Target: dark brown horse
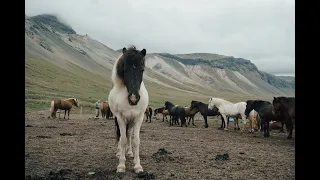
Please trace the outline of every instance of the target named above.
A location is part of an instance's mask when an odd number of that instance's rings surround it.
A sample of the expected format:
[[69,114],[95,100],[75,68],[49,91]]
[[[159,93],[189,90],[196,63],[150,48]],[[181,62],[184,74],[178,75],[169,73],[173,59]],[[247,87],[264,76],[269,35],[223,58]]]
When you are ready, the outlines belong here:
[[160,112],[163,116],[163,121],[161,122],[164,122],[164,117],[165,117],[167,121],[167,115],[169,115],[169,113],[167,109],[166,111],[164,107],[160,107],[162,108],[158,108],[154,110],[154,116],[155,116],[159,113],[160,115]]
[[208,109],[208,104],[202,103],[204,102],[196,101],[191,101],[191,105],[190,107],[192,110],[195,109],[195,111],[199,110],[204,119],[205,123],[205,128],[208,128],[207,117],[210,116],[221,116],[222,121],[223,121],[221,126],[223,126],[224,122],[224,120],[219,111],[217,107],[214,106],[214,108],[212,110]]
[[275,115],[279,115],[283,117],[286,125],[287,131],[289,131],[288,139],[292,139],[293,124],[295,124],[295,98],[293,97],[274,97],[272,104],[273,104],[272,113]]
[[146,123],[148,120],[148,118],[150,123],[151,123],[152,113],[152,108],[151,107],[147,107],[145,113],[145,114],[147,118],[146,119]]
[[192,120],[192,125],[195,126],[194,122],[194,118],[195,114],[199,112],[200,111],[196,109],[192,109],[189,107],[185,107],[185,111],[187,119],[189,116],[188,126],[190,124],[191,118]]
[[[56,113],[58,109],[63,110],[65,110],[64,118],[65,120],[66,113],[68,110],[68,120],[69,118],[69,114],[72,107],[74,104],[77,108],[78,106],[78,99],[75,98],[61,99],[56,98],[51,101],[51,106],[50,110],[51,112],[51,116],[52,118],[56,118]],[[60,118],[60,112],[59,114],[59,120]]]
[[102,118],[103,119],[109,119],[110,117],[111,112],[108,101],[104,101],[106,102],[102,102],[100,103],[100,107]]

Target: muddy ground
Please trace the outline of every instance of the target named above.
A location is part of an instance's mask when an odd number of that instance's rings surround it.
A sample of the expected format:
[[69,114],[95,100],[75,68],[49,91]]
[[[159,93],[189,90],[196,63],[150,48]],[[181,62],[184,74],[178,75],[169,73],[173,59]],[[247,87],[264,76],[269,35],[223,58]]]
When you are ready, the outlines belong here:
[[140,151],[141,165],[146,173],[139,176],[133,172],[133,158],[127,158],[126,167],[126,173],[117,174],[116,169],[118,162],[116,155],[114,120],[91,119],[89,115],[80,115],[70,114],[70,120],[56,119],[48,119],[46,113],[40,112],[25,114],[25,173],[26,179],[133,179],[211,179],[283,179],[295,179],[295,139],[291,140],[286,139],[287,134],[275,130],[271,131],[271,137],[265,139],[260,132],[253,134],[239,132],[230,128],[228,132],[217,129],[221,119],[209,118],[209,128],[203,128],[204,122],[202,116],[196,116],[195,121],[196,126],[183,127],[177,126],[169,127],[169,123],[153,118],[151,123],[143,123],[140,136],[141,140]]

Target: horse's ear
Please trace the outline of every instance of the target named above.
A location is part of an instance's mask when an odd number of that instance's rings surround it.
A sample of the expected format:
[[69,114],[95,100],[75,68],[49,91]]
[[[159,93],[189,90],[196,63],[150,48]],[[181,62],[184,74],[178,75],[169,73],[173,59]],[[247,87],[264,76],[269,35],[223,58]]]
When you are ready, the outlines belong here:
[[127,50],[125,46],[122,50],[122,53],[125,53]]
[[273,100],[276,100],[276,97],[273,97]]
[[146,55],[146,49],[142,49],[144,50],[141,50],[141,53],[143,57]]

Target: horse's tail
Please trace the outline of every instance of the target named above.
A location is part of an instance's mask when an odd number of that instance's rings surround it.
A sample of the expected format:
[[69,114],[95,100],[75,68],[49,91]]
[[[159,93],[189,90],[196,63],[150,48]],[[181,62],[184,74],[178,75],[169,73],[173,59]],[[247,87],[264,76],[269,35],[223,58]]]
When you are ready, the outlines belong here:
[[50,113],[51,117],[54,117],[54,100],[51,101],[50,109]]

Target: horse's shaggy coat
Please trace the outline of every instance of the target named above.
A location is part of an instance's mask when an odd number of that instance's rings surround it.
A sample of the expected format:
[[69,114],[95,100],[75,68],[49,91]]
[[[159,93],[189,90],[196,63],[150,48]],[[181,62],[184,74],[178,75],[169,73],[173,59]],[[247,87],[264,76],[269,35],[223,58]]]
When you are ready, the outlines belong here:
[[[112,72],[112,77],[113,87],[109,94],[108,99],[111,111],[115,117],[116,130],[118,145],[117,157],[119,157],[119,164],[117,167],[117,172],[125,172],[125,152],[130,157],[134,156],[134,170],[136,173],[144,171],[140,163],[139,151],[140,141],[140,130],[142,122],[143,122],[144,114],[149,102],[149,98],[148,93],[142,80],[143,78],[143,73],[145,66],[145,60],[146,50],[139,51],[134,47],[128,48],[130,49],[123,48],[122,55],[115,63]],[[133,142],[134,148],[134,155],[132,151],[131,140],[132,132],[134,136]]]
[[[65,110],[64,118],[65,120],[66,112],[68,112],[68,120],[69,118],[69,114],[72,107],[74,104],[77,108],[78,106],[78,99],[74,98],[60,99],[56,98],[51,101],[50,114],[52,118],[56,118],[56,113],[58,109],[63,110]],[[59,119],[60,117],[60,112],[59,114]]]

